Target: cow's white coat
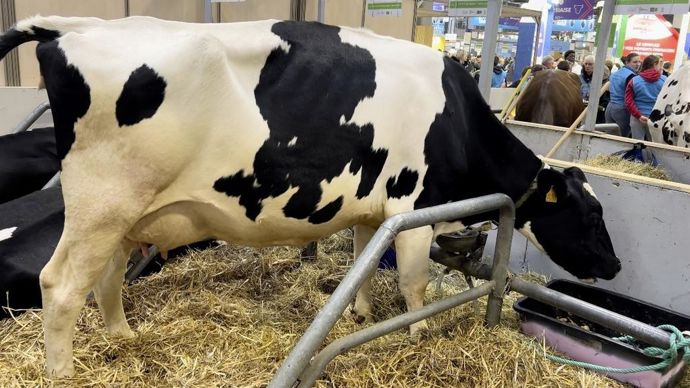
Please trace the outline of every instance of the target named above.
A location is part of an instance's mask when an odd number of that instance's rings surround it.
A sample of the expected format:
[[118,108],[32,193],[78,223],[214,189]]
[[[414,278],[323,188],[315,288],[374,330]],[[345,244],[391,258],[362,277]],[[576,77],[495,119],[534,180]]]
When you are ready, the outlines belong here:
[[13,234],[17,227],[9,227],[11,228],[7,228],[0,230],[0,241],[8,240],[9,239],[13,237]]

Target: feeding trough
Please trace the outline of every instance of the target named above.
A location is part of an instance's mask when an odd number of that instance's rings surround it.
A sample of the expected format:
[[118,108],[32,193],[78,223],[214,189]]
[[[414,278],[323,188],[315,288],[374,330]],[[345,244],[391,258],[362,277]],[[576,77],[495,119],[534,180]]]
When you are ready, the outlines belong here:
[[[517,301],[514,306],[521,319],[521,330],[526,334],[543,339],[549,346],[575,360],[613,368],[632,368],[660,363],[661,359],[645,355],[642,350],[650,345],[636,341],[624,341],[621,333],[531,298],[527,297]],[[565,280],[555,280],[547,284],[548,288],[653,326],[665,324],[672,325],[682,330],[690,330],[690,317],[647,303],[613,292]],[[685,366],[681,358],[682,350],[674,363],[660,370],[624,374],[620,373],[606,373],[611,377],[619,381],[641,387],[672,387],[682,378]]]

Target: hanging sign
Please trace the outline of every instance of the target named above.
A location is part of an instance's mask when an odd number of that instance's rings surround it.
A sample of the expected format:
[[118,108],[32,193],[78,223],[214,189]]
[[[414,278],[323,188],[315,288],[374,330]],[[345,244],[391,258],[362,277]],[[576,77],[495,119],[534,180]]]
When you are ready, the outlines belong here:
[[614,12],[616,14],[628,15],[641,14],[681,14],[686,13],[690,10],[690,6],[687,0],[617,0]]
[[373,16],[402,16],[402,0],[367,0],[367,9],[368,15]]
[[460,0],[450,0],[448,4],[448,16],[486,16],[487,11],[487,7],[488,1]]
[[641,15],[633,15],[628,18],[623,49],[623,56],[635,51],[642,56],[653,54],[660,56],[667,61],[673,61],[678,43],[679,33],[660,15],[653,15],[643,14]]
[[553,0],[554,14],[554,20],[571,20],[592,18],[594,15],[593,8],[593,3],[596,3],[596,0]]

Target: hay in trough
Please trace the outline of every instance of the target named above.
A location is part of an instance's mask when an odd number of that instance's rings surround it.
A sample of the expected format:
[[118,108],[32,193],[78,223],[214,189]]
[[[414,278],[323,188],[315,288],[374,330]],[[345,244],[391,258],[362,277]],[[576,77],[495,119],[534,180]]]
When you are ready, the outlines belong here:
[[590,166],[631,174],[658,179],[671,181],[673,179],[660,167],[655,167],[648,163],[637,162],[624,159],[619,156],[600,154],[594,158],[580,161],[580,163]]
[[[125,292],[125,307],[130,324],[137,334],[135,339],[113,339],[106,336],[97,307],[92,303],[87,306],[79,319],[75,342],[77,377],[60,381],[47,379],[43,374],[43,344],[40,313],[29,312],[0,323],[0,387],[59,385],[92,386],[141,386],[263,387],[267,384],[290,350],[347,271],[352,261],[350,236],[343,232],[319,242],[319,260],[301,263],[298,248],[253,249],[229,245],[191,254],[166,266],[163,270],[128,287]],[[544,387],[619,387],[617,383],[600,375],[546,360],[541,346],[518,332],[518,319],[511,306],[518,296],[513,292],[504,304],[502,324],[491,330],[483,326],[485,300],[481,300],[481,313],[476,315],[471,303],[430,319],[430,332],[417,343],[411,343],[407,332],[402,330],[351,350],[330,363],[317,386],[367,387]],[[402,313],[406,309],[398,290],[394,270],[377,273],[373,283],[377,320]],[[446,275],[440,294],[447,295],[467,288],[460,274]],[[327,342],[361,328],[347,316],[337,324]],[[427,292],[427,302],[439,299],[433,280]],[[441,267],[434,265],[432,273],[437,274]]]

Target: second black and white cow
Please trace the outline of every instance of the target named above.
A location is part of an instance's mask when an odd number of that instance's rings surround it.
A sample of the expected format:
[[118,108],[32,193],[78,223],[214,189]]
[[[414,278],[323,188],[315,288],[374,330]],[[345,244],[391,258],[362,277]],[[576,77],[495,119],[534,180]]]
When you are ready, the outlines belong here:
[[648,124],[652,140],[656,142],[679,146],[687,148],[690,147],[690,92],[690,64],[685,64],[677,69],[667,78],[658,96],[653,109],[650,115]]
[[[554,261],[578,277],[612,279],[621,268],[602,219],[602,209],[578,168],[560,172],[547,167],[494,117],[473,80],[461,66],[429,48],[362,30],[311,23],[268,21],[228,24],[189,24],[138,17],[109,21],[92,18],[35,17],[20,22],[0,39],[0,55],[25,41],[38,40],[37,55],[55,119],[58,153],[62,160],[62,181],[65,204],[65,228],[54,255],[41,274],[47,372],[59,376],[73,374],[72,345],[74,326],[86,294],[93,290],[110,334],[132,336],[120,299],[126,252],[139,243],[155,244],[163,250],[211,237],[249,245],[303,244],[355,224],[357,255],[384,219],[398,213],[501,191],[520,203],[516,226],[544,249]],[[428,258],[434,230],[430,225],[401,233],[395,240],[401,291],[410,311],[421,307],[428,278]],[[371,308],[368,283],[357,293],[355,313],[369,319]],[[413,334],[426,325],[422,321],[410,327]]]
[[38,128],[30,131],[0,136],[0,204],[20,197],[41,189],[58,171],[60,166],[60,161],[56,153],[54,128],[49,128]]

